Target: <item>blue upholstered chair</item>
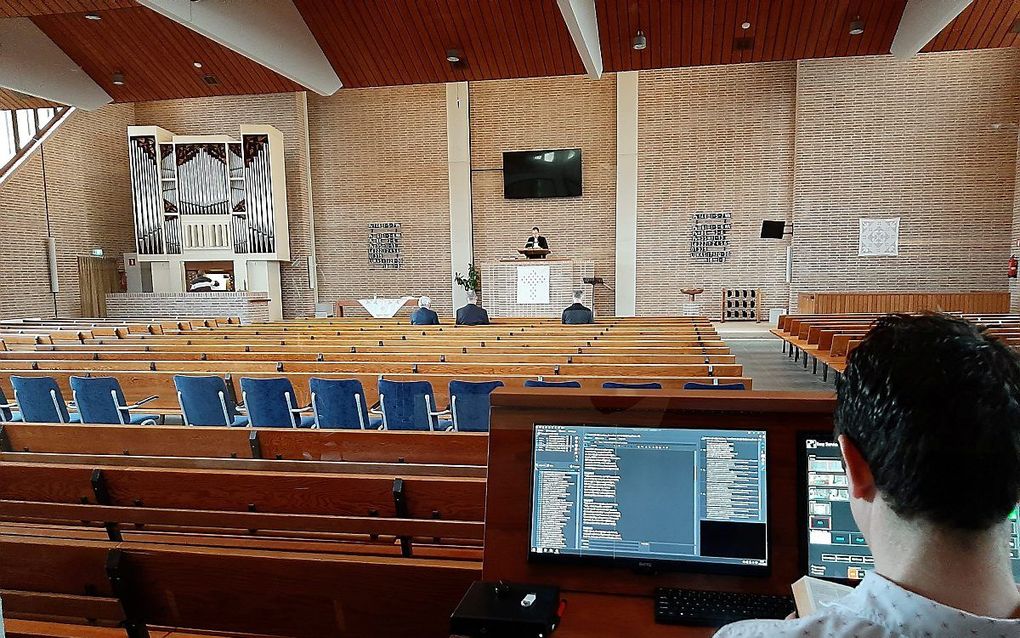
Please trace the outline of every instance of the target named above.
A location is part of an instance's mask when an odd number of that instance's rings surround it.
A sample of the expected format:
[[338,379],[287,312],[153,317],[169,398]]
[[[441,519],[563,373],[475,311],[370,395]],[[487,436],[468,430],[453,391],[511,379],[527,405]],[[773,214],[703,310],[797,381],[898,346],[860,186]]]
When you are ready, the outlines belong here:
[[198,376],[174,375],[174,381],[185,425],[204,426],[247,426],[249,421],[247,417],[238,414],[237,405],[223,378],[219,376]]
[[29,377],[11,376],[11,382],[14,392],[15,400],[22,413],[23,421],[33,423],[80,423],[79,414],[69,414],[68,410],[59,387],[54,379],[50,377]]
[[296,395],[289,378],[252,378],[242,377],[240,381],[242,392],[242,401],[246,408],[252,427],[309,428],[314,424],[314,417],[301,415],[307,408],[298,407],[296,403]]
[[378,429],[382,422],[381,417],[373,417],[369,415],[365,392],[362,383],[356,379],[332,379],[312,378],[310,381],[311,401],[314,417],[315,427],[322,429]]
[[153,425],[158,422],[160,416],[152,414],[131,414],[130,409],[135,409],[159,397],[150,396],[134,404],[128,404],[118,380],[112,377],[85,377],[71,376],[70,383],[74,402],[82,423],[89,424],[134,424]]
[[656,382],[638,383],[610,382],[605,382],[602,387],[605,389],[647,389],[662,390],[662,385]]
[[443,417],[447,416],[448,412],[437,410],[433,387],[429,381],[392,381],[380,378],[378,384],[384,429],[391,430],[423,430],[427,431],[448,430],[453,428],[452,421]]
[[581,385],[579,381],[561,381],[555,382],[540,380],[533,380],[529,379],[524,382],[524,387],[535,388],[580,388]]
[[717,384],[711,384],[695,382],[688,382],[684,384],[683,389],[688,390],[745,390],[745,384],[741,383]]
[[477,382],[469,382],[454,380],[449,382],[450,407],[454,430],[465,432],[489,432],[491,402],[490,395],[495,389],[504,386],[503,381]]
[[18,422],[22,421],[22,417],[21,412],[17,410],[17,406],[15,403],[9,402],[2,388],[0,388],[0,421],[5,422]]

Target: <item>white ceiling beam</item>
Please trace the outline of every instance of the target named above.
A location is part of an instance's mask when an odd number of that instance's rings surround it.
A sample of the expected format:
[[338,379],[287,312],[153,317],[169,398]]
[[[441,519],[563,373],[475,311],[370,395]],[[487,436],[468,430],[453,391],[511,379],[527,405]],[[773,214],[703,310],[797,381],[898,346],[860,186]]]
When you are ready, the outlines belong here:
[[590,78],[599,79],[603,72],[603,66],[595,4],[594,0],[556,0],[578,53]]
[[321,95],[331,95],[341,88],[342,83],[292,0],[204,0],[200,2],[189,0],[138,0],[141,4],[222,45]]
[[969,6],[973,0],[908,0],[891,46],[891,53],[899,59],[909,59],[915,55]]
[[27,17],[0,19],[0,87],[54,102],[71,105],[84,110],[94,110],[112,101],[111,97]]

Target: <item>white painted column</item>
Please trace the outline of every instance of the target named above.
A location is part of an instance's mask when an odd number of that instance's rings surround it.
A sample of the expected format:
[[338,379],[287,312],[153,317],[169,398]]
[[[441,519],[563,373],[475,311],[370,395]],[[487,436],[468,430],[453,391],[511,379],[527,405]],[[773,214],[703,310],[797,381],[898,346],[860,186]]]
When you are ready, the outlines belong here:
[[473,250],[470,135],[469,122],[469,88],[467,82],[446,83],[450,224],[450,277],[453,308],[458,308],[467,303],[465,290],[454,281],[455,273],[459,272],[466,276],[469,264],[473,261]]
[[617,316],[634,316],[636,311],[637,245],[638,145],[638,71],[617,73],[617,151],[616,218],[615,311]]

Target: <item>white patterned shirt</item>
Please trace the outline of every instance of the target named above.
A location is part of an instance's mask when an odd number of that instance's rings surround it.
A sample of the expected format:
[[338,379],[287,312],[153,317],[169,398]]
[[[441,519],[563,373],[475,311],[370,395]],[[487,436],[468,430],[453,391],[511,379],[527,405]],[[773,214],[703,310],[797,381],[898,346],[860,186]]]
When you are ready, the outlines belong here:
[[869,572],[853,592],[806,618],[788,621],[774,620],[751,620],[739,622],[720,629],[716,638],[935,638],[1020,638],[1020,621],[981,617],[946,606],[904,589],[874,572]]

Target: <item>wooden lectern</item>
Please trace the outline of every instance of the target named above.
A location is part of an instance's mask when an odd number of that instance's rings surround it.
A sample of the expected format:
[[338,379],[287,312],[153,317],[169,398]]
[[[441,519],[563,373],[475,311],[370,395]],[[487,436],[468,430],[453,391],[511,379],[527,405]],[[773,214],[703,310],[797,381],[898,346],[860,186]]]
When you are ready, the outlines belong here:
[[519,254],[526,256],[529,259],[544,259],[551,252],[549,249],[539,248],[524,248],[518,250]]

